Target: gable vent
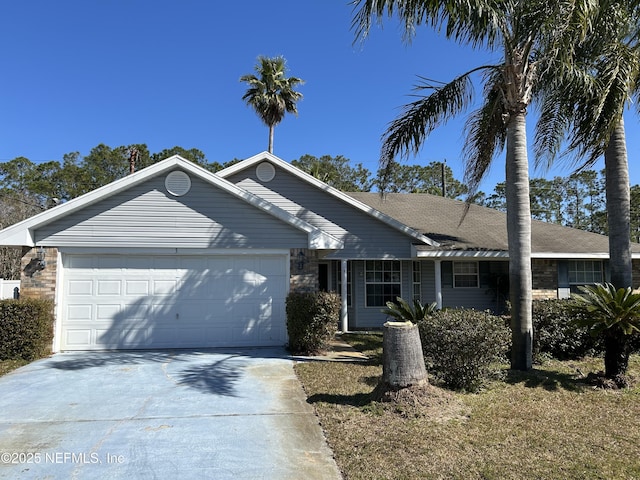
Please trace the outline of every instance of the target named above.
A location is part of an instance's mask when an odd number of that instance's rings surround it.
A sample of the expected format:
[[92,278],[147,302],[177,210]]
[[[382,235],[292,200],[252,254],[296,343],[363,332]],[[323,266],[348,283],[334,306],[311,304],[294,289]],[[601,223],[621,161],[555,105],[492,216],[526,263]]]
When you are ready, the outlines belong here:
[[271,163],[267,162],[261,162],[256,168],[256,175],[259,180],[263,182],[268,182],[272,180],[275,176],[275,168]]
[[166,176],[165,182],[165,186],[167,190],[171,195],[178,196],[182,196],[189,192],[191,185],[191,181],[189,176],[185,172],[179,171],[173,171]]

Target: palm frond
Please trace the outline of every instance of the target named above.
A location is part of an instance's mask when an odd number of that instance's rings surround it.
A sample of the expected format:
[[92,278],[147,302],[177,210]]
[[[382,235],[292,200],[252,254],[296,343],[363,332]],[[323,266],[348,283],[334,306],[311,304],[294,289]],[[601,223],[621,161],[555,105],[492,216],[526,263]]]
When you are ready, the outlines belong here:
[[481,107],[470,116],[466,124],[466,140],[463,152],[463,156],[465,164],[465,182],[468,188],[468,196],[473,197],[477,191],[478,186],[486,174],[493,159],[498,152],[503,150],[506,140],[506,127],[504,119],[505,114],[502,85],[504,81],[501,69],[496,66],[487,71],[485,78],[485,89],[484,101]]
[[404,41],[410,43],[416,32],[416,28],[423,25],[429,25],[444,32],[447,37],[462,43],[468,43],[475,47],[482,45],[493,47],[501,32],[504,27],[505,9],[511,6],[512,2],[497,0],[467,0],[463,2],[456,1],[428,0],[353,0],[351,4],[354,12],[351,26],[355,34],[355,41],[362,41],[366,39],[373,24],[381,24],[384,17],[399,19],[402,25]]
[[578,306],[590,315],[581,316],[580,324],[589,328],[593,334],[597,335],[608,329],[616,328],[626,335],[636,332],[640,332],[640,294],[634,293],[630,287],[617,289],[610,283],[578,287],[583,294],[573,296]]
[[381,310],[381,313],[394,318],[399,321],[416,323],[424,319],[436,311],[437,307],[435,302],[424,306],[417,298],[413,300],[412,304],[410,304],[405,300],[400,297],[396,297],[396,303],[390,301],[386,302],[386,307]]
[[303,84],[303,80],[297,77],[286,78],[286,62],[283,56],[269,58],[260,55],[254,69],[257,75],[250,74],[241,76],[240,81],[246,83],[249,87],[242,98],[248,105],[252,107],[265,125],[272,127],[283,121],[285,113],[297,114],[296,102],[304,96],[299,92],[293,89],[297,86]]
[[388,178],[393,167],[396,156],[407,156],[411,153],[417,153],[425,140],[433,130],[465,110],[471,102],[473,94],[473,86],[470,78],[477,68],[458,77],[446,84],[434,85],[434,82],[421,77],[422,83],[415,87],[416,92],[430,90],[434,92],[427,96],[422,96],[417,100],[404,106],[400,116],[392,121],[382,137],[382,144],[380,162],[382,178]]

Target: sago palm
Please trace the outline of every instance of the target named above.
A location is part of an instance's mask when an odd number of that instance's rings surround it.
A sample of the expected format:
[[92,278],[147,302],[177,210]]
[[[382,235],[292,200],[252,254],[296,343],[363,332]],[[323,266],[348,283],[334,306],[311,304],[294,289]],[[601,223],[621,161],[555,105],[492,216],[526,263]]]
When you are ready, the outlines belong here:
[[412,304],[401,298],[397,297],[396,299],[397,303],[391,302],[392,301],[386,302],[386,307],[381,310],[381,312],[402,322],[408,322],[417,323],[437,311],[437,306],[436,302],[424,305],[417,299],[413,300]]
[[286,77],[286,62],[283,56],[271,57],[259,56],[255,69],[257,75],[249,74],[241,77],[239,81],[247,83],[249,87],[242,99],[253,108],[265,125],[269,127],[269,136],[268,151],[273,154],[273,145],[274,129],[283,119],[286,113],[292,113],[297,115],[297,102],[304,96],[294,89],[305,82],[301,79],[296,77]]
[[429,92],[406,106],[402,114],[392,122],[384,134],[380,162],[383,169],[389,172],[394,168],[396,157],[417,153],[433,130],[453,117],[465,111],[474,101],[472,76],[481,72],[484,85],[484,96],[480,108],[468,117],[465,156],[465,175],[470,197],[474,194],[496,155],[505,148],[507,219],[509,251],[510,297],[512,308],[512,369],[528,370],[532,367],[531,225],[526,128],[526,112],[540,86],[550,73],[548,69],[557,62],[571,62],[572,44],[583,37],[591,3],[569,0],[550,2],[546,0],[475,0],[461,1],[354,0],[357,9],[353,22],[357,38],[365,38],[374,19],[380,21],[384,16],[397,17],[403,22],[406,38],[410,39],[419,25],[430,25],[459,42],[503,52],[501,63],[475,68],[444,85],[424,79],[416,89],[418,94]]
[[603,336],[605,345],[605,376],[619,382],[623,380],[622,376],[626,373],[628,366],[630,351],[628,339],[630,335],[640,333],[640,294],[634,293],[630,287],[617,289],[613,284],[597,284],[597,285],[579,287],[583,295],[573,295],[577,303],[577,307],[583,309],[588,314],[579,317],[581,325],[587,327],[594,336]]

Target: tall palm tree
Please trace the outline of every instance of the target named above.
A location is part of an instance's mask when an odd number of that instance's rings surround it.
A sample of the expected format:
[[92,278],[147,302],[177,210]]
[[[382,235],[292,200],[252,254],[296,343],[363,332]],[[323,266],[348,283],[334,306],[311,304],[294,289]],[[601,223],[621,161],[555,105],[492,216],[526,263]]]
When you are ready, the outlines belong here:
[[526,112],[541,84],[550,73],[547,68],[561,57],[567,62],[572,49],[567,46],[583,36],[586,2],[567,0],[552,3],[547,0],[473,0],[461,1],[354,0],[357,9],[353,22],[357,38],[365,38],[374,19],[380,21],[385,16],[397,16],[403,22],[405,38],[411,39],[417,26],[426,24],[438,29],[443,27],[447,37],[478,47],[501,50],[504,54],[502,63],[475,68],[446,84],[437,84],[424,78],[416,88],[419,93],[429,89],[431,93],[405,106],[401,115],[391,123],[384,134],[380,162],[383,169],[389,172],[393,169],[396,156],[417,153],[428,136],[435,128],[468,108],[473,101],[472,75],[483,72],[484,94],[482,105],[468,119],[465,153],[465,177],[472,197],[496,154],[506,146],[506,192],[510,274],[510,297],[512,309],[512,369],[529,370],[532,365],[531,227],[526,126]]
[[273,147],[274,127],[282,121],[286,113],[298,114],[296,102],[304,96],[300,93],[294,90],[298,85],[305,84],[302,79],[295,77],[286,78],[286,60],[281,56],[271,57],[259,56],[255,69],[257,75],[249,74],[241,77],[239,81],[247,83],[249,87],[242,98],[249,106],[253,107],[259,117],[269,128],[269,136],[268,151],[273,154]]
[[551,163],[556,158],[564,139],[569,138],[566,152],[575,153],[581,169],[590,167],[604,155],[607,205],[607,217],[609,230],[611,283],[617,288],[626,288],[632,286],[632,274],[630,236],[630,192],[623,112],[633,99],[638,107],[640,96],[640,30],[638,26],[640,19],[638,0],[600,0],[593,22],[593,29],[577,51],[572,67],[556,77],[555,82],[549,84],[536,134],[536,151],[537,161]]
[[[553,161],[558,153],[564,139],[568,138],[567,151],[576,153],[582,168],[591,167],[603,154],[605,162],[607,217],[609,236],[610,279],[615,289],[633,288],[630,230],[630,191],[626,142],[623,112],[633,99],[637,107],[640,100],[640,6],[637,0],[600,0],[593,22],[593,29],[579,47],[572,68],[566,70],[547,86],[549,90],[541,110],[541,117],[536,134],[536,150],[539,160]],[[620,353],[627,350],[629,338],[615,329],[605,336],[605,375],[609,378],[616,378],[626,372],[628,362],[615,362],[610,359],[625,357]]]

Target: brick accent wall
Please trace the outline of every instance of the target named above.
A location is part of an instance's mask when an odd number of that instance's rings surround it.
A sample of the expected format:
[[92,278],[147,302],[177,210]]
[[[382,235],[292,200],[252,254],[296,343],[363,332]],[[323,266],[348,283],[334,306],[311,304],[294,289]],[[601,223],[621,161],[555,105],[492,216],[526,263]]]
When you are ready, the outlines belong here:
[[55,295],[57,271],[57,249],[52,247],[44,248],[46,265],[43,269],[38,266],[38,251],[40,247],[24,249],[21,263],[21,281],[20,294],[21,298],[41,298],[55,300]]
[[553,259],[532,259],[532,297],[534,300],[551,299],[555,299],[559,296],[557,290],[558,286],[557,260]]
[[317,251],[306,249],[291,249],[290,254],[290,292],[315,292],[319,290],[319,278],[318,255]]

